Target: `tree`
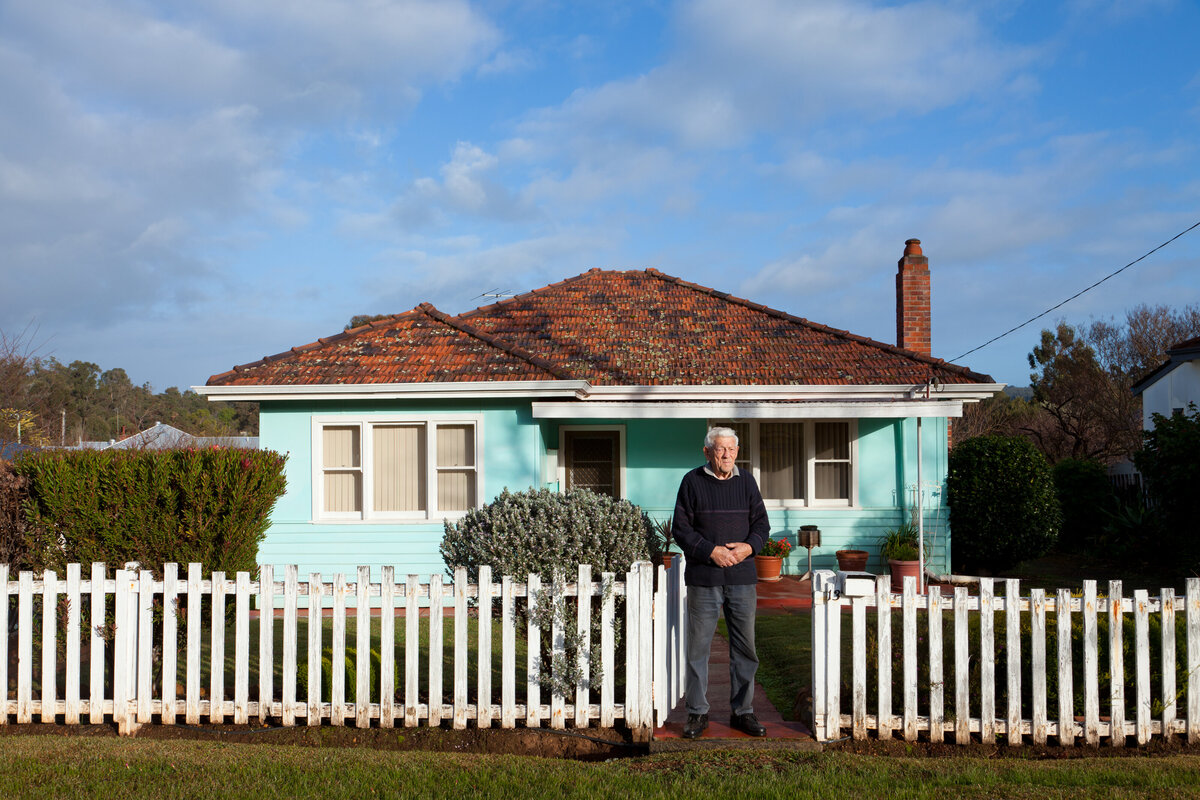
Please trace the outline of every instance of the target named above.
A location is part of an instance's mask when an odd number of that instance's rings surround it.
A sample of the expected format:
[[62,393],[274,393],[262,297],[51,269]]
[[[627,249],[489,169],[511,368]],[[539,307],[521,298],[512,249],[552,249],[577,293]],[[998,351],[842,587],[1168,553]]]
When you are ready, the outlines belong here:
[[1179,412],[1167,417],[1157,414],[1153,415],[1154,428],[1144,433],[1144,445],[1134,456],[1134,463],[1145,478],[1149,492],[1156,502],[1155,512],[1160,528],[1151,548],[1146,549],[1187,572],[1200,571],[1200,538],[1196,534],[1196,520],[1200,518],[1200,494],[1196,491],[1200,483],[1200,413],[1193,402],[1185,413]]
[[1029,364],[1034,370],[1030,377],[1034,395],[1033,401],[1043,413],[1033,417],[1022,425],[1022,430],[1053,463],[1068,458],[1112,461],[1132,453],[1139,444],[1140,416],[1139,402],[1131,392],[1129,378],[1106,371],[1097,358],[1095,351],[1073,327],[1061,321],[1054,332],[1043,330],[1040,344],[1029,355]]
[[1193,304],[1175,311],[1165,305],[1149,306],[1143,304],[1128,310],[1123,327],[1111,320],[1093,321],[1087,330],[1086,337],[1095,350],[1100,364],[1112,375],[1128,379],[1132,385],[1167,360],[1166,352],[1172,345],[1200,335],[1200,304]]

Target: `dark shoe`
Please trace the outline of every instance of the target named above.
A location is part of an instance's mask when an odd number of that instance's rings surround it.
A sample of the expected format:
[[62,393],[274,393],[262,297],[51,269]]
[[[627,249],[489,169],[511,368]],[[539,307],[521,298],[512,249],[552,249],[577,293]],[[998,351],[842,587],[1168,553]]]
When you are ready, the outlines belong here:
[[753,713],[748,713],[739,715],[733,715],[730,720],[730,726],[734,729],[755,737],[760,737],[765,736],[766,730]]
[[708,726],[709,719],[707,714],[689,714],[686,722],[683,728],[682,737],[689,739],[696,739]]

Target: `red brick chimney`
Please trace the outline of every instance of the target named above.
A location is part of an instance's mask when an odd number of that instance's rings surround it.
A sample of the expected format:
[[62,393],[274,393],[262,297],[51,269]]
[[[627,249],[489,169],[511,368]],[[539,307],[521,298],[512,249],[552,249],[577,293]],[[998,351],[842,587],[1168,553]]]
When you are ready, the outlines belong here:
[[926,355],[931,355],[931,339],[930,280],[927,257],[923,255],[919,239],[908,239],[905,244],[904,256],[898,261],[898,272],[896,277],[897,345],[901,348],[911,350]]

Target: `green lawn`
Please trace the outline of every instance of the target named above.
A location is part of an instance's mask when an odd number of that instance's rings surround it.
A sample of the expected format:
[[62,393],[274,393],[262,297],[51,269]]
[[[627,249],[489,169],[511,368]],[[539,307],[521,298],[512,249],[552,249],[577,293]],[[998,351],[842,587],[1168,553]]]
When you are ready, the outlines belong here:
[[443,797],[590,797],[603,798],[658,797],[847,797],[937,798],[1156,797],[1194,797],[1200,794],[1200,755],[1183,755],[1137,758],[1083,758],[1056,762],[975,757],[927,758],[868,756],[839,752],[819,754],[717,751],[663,754],[593,764],[526,757],[178,741],[42,736],[0,736],[0,796],[142,798],[206,797],[217,798]]

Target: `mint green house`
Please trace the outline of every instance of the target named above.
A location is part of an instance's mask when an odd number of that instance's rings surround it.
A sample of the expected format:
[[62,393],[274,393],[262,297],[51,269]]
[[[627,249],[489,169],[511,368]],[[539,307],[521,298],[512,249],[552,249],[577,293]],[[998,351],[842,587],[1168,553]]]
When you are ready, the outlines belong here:
[[[261,446],[287,454],[287,492],[276,506],[259,563],[300,565],[301,574],[351,572],[359,565],[395,565],[397,576],[443,572],[438,549],[445,522],[509,489],[587,487],[631,500],[657,519],[670,514],[681,475],[702,461],[702,437],[714,422],[732,426],[742,441],[740,466],[756,475],[768,506],[774,536],[794,539],[800,525],[819,525],[823,545],[813,552],[814,567],[833,566],[835,551],[849,546],[875,551],[877,538],[920,506],[932,546],[928,559],[934,570],[947,568],[950,539],[943,499],[950,425],[966,403],[982,400],[1002,388],[988,377],[929,356],[929,272],[918,242],[910,239],[897,276],[898,345],[879,343],[649,270],[590,272],[454,317],[427,305],[213,376],[201,391],[215,401],[259,401]],[[806,552],[794,550],[784,573],[804,572]],[[874,553],[869,568],[882,571]]]

